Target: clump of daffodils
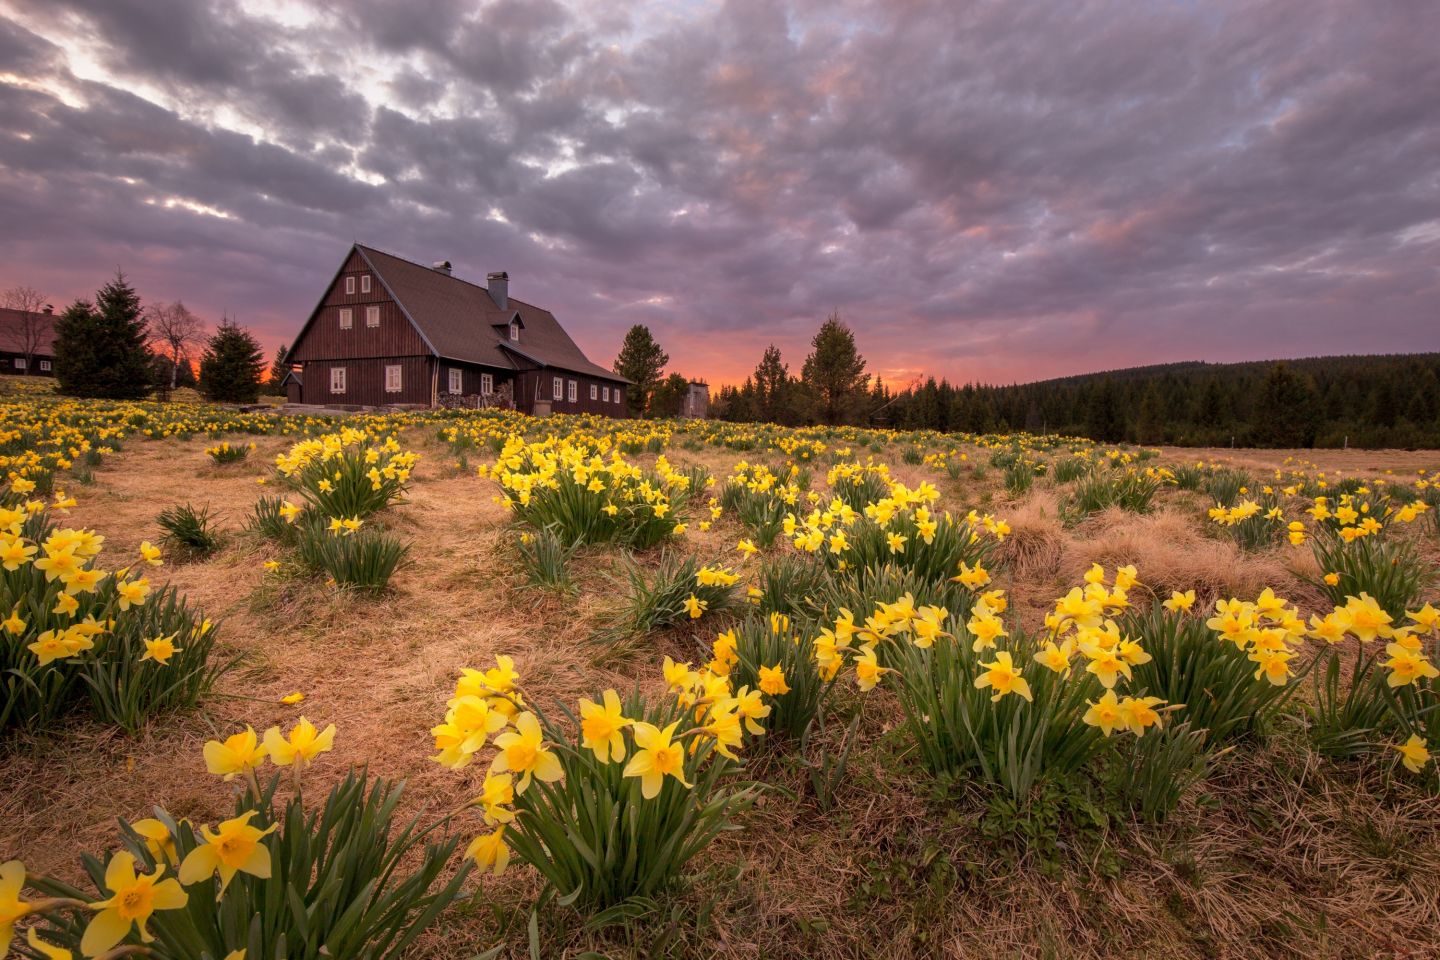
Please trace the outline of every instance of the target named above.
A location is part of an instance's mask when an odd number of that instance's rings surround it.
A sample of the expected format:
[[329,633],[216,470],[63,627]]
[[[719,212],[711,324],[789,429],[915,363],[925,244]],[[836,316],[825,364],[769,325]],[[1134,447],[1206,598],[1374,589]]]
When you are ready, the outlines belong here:
[[517,433],[508,438],[493,467],[480,467],[481,476],[491,476],[501,487],[500,501],[522,520],[541,530],[552,526],[569,543],[616,542],[645,549],[684,532],[684,510],[696,492],[693,477],[673,469],[662,455],[651,472],[629,462],[619,450],[586,438],[547,439],[529,444]]
[[281,483],[295,490],[307,502],[306,507],[322,518],[363,519],[402,499],[419,454],[402,450],[394,434],[382,438],[372,429],[346,427],[340,431],[300,441],[276,458],[275,464]]
[[[726,792],[719,779],[748,738],[765,733],[760,722],[771,714],[769,696],[758,689],[733,689],[725,673],[665,660],[664,674],[669,696],[650,704],[636,694],[624,699],[612,688],[594,699],[580,699],[575,712],[562,711],[568,722],[555,721],[525,694],[513,661],[502,654],[490,669],[464,669],[447,704],[444,721],[432,729],[436,762],[456,771],[478,766],[484,770],[474,802],[489,829],[475,838],[466,853],[483,870],[501,874],[515,852],[567,892],[583,886],[586,901],[606,902],[652,888],[656,878],[671,876],[689,856],[676,853],[690,834],[724,818],[732,808],[748,802],[748,794]],[[568,831],[584,832],[592,846],[624,848],[617,863],[571,862],[559,840]],[[624,873],[626,858],[664,857],[649,880]],[[677,815],[694,804],[706,811],[699,818]],[[783,684],[772,676],[769,687],[777,697]],[[618,834],[604,826],[612,820],[624,825]],[[598,817],[591,805],[603,802],[606,813]]]
[[22,477],[0,494],[0,675],[11,679],[0,685],[6,696],[0,708],[0,732],[13,728],[42,729],[64,717],[81,701],[90,700],[98,717],[129,730],[137,728],[149,714],[162,709],[193,705],[207,692],[215,674],[205,666],[213,640],[211,623],[188,609],[172,588],[153,586],[149,574],[164,563],[161,550],[146,540],[122,566],[101,565],[106,538],[92,529],[56,526],[52,518],[76,505],[75,499],[57,491],[52,502],[30,496]]

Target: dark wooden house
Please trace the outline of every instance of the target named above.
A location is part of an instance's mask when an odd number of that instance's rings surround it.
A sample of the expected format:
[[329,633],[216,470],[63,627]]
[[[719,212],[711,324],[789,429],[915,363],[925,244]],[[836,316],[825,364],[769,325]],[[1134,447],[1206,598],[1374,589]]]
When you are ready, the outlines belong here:
[[628,380],[590,361],[549,311],[510,297],[506,273],[490,273],[485,287],[454,277],[448,261],[426,266],[357,244],[353,246],[297,337],[288,355],[292,370],[285,380],[289,400],[324,405],[512,406],[525,413],[595,413],[625,418]]
[[53,376],[54,358],[55,323],[58,318],[54,316],[53,309],[47,306],[42,312],[28,312],[0,307],[0,374]]

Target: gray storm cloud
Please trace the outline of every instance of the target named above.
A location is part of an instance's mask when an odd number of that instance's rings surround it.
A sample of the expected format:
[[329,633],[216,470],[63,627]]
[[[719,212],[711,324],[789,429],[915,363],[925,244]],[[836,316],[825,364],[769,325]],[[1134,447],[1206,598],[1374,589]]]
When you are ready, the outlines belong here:
[[649,322],[684,370],[721,379],[742,376],[772,339],[798,364],[808,333],[833,308],[854,322],[873,367],[895,376],[921,370],[958,379],[1024,379],[1141,362],[1440,349],[1440,56],[1440,4],[1410,0],[1361,7],[1336,0],[1225,2],[764,3],[752,0],[695,6],[561,4],[544,0],[244,4],[227,0],[0,0],[0,284],[30,283],[61,299],[91,291],[119,265],[147,296],[232,312],[275,344],[292,335],[349,242],[357,239],[418,259],[451,258],[465,276],[509,268],[517,295],[553,307],[597,360],[608,361],[629,323]]

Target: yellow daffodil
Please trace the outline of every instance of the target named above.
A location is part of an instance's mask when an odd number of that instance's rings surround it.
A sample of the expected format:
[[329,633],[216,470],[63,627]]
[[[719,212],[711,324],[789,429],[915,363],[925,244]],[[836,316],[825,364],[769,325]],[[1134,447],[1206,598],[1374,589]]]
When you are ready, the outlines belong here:
[[0,960],[7,954],[14,935],[15,924],[32,913],[32,905],[21,899],[26,874],[23,864],[17,860],[0,863]]
[[787,683],[783,665],[778,664],[772,667],[761,666],[758,671],[758,686],[761,691],[772,696],[778,696],[788,693],[791,689]]
[[516,785],[516,793],[522,793],[530,784],[533,776],[544,782],[554,782],[563,778],[564,771],[558,756],[546,747],[538,719],[532,713],[526,712],[515,717],[515,729],[501,734],[494,739],[498,752],[491,765],[491,773],[512,772],[521,776]]
[[141,661],[150,660],[162,666],[167,666],[171,657],[183,650],[175,644],[175,634],[165,637],[157,637],[143,640],[147,652],[141,656]]
[[501,875],[509,864],[510,851],[504,840],[505,826],[498,826],[493,832],[476,836],[466,848],[464,856],[474,861],[482,872],[489,872],[496,876]]
[[672,738],[679,721],[673,722],[662,730],[649,723],[637,721],[632,728],[636,749],[623,773],[625,777],[640,777],[642,794],[645,799],[652,799],[659,795],[665,777],[672,777],[688,789],[692,785],[685,779],[684,762],[685,752],[682,746],[673,742]]
[[264,745],[272,762],[277,766],[287,766],[298,763],[308,763],[318,755],[332,750],[336,729],[332,723],[319,733],[312,723],[302,715],[287,735],[282,735],[279,728],[272,726],[264,734]]
[[12,610],[10,614],[0,625],[9,633],[16,636],[20,635],[26,628],[27,622],[19,616],[19,605],[17,604]]
[[708,602],[699,598],[692,593],[684,602],[683,606],[691,619],[697,619],[701,617],[708,608]]
[[80,946],[86,956],[97,956],[108,951],[122,941],[134,927],[144,943],[152,942],[155,938],[147,929],[148,920],[155,911],[184,908],[189,898],[175,878],[160,879],[166,868],[160,865],[152,875],[136,874],[134,856],[127,851],[115,853],[107,865],[104,877],[104,887],[112,894],[111,898],[90,904],[97,913],[84,930]]
[[1109,689],[1096,701],[1087,701],[1089,708],[1082,718],[1087,725],[1099,727],[1107,739],[1116,729],[1123,728],[1126,724],[1126,717],[1113,689]]
[[[73,960],[73,954],[70,950],[51,944],[40,939],[37,928],[32,927],[27,930],[26,941],[32,950],[47,960]],[[3,960],[5,955],[4,951],[9,948],[4,944],[0,944],[0,960]],[[0,929],[0,936],[5,932]],[[8,944],[8,937],[4,943]]]
[[1391,745],[1391,748],[1399,752],[1404,765],[1410,772],[1418,774],[1431,759],[1426,741],[1413,733],[1404,744]]
[[622,731],[633,722],[623,716],[621,703],[617,693],[612,689],[607,689],[602,696],[603,706],[588,699],[581,699],[579,703],[581,720],[582,745],[586,748],[592,750],[601,762],[621,762],[625,759],[626,749]]
[[263,838],[277,829],[279,825],[273,824],[263,830],[249,825],[249,821],[259,813],[253,810],[220,823],[214,831],[202,825],[200,833],[204,841],[186,856],[179,869],[178,875],[181,883],[187,885],[199,882],[218,872],[221,881],[219,891],[222,895],[237,872],[243,872],[264,880],[271,876],[272,860],[269,848],[261,842]]
[[142,561],[148,565],[158,567],[163,565],[162,553],[160,548],[154,546],[147,540],[140,543],[139,551]]
[[1440,671],[1418,650],[1409,648],[1399,643],[1393,642],[1386,645],[1386,652],[1390,658],[1381,664],[1392,672],[1387,679],[1388,686],[1393,688],[1415,684],[1420,678],[1433,679],[1440,677]]
[[145,841],[146,847],[157,862],[174,863],[177,855],[175,840],[168,827],[158,819],[148,818],[130,823],[130,828]]
[[978,689],[990,688],[995,691],[991,698],[992,702],[998,701],[1007,694],[1014,693],[1028,701],[1034,701],[1029,685],[1019,669],[1014,666],[1010,653],[1006,651],[1000,651],[995,654],[996,660],[988,663],[982,662],[978,665],[985,670],[974,680],[974,686]]
[[230,736],[223,741],[209,741],[204,745],[203,754],[208,772],[214,775],[221,776],[227,781],[255,769],[262,764],[269,752],[268,747],[261,744],[253,728],[247,725],[244,731]]
[[513,778],[510,774],[487,774],[483,783],[481,793],[472,803],[483,808],[485,820],[490,823],[507,823],[514,820],[516,814],[507,808],[514,803],[515,797]]
[[885,673],[891,672],[889,668],[881,667],[878,662],[875,650],[871,647],[862,647],[854,656],[852,662],[854,667],[857,686],[863,691],[868,692],[876,686]]
[[123,580],[118,582],[116,586],[119,610],[125,611],[134,606],[144,605],[151,592],[149,581],[145,577],[137,580]]
[[1173,592],[1170,598],[1163,602],[1163,607],[1170,612],[1187,612],[1191,610],[1196,599],[1196,592],[1192,589],[1183,592],[1177,591]]

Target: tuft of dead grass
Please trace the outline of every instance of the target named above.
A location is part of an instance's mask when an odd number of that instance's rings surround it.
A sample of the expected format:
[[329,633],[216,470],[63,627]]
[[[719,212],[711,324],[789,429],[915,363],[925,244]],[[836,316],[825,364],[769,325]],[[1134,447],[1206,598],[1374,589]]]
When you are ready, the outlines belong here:
[[1300,588],[1301,582],[1291,573],[1279,551],[1246,554],[1231,542],[1205,536],[1194,516],[1166,506],[1141,516],[1113,508],[1090,518],[1076,528],[1059,568],[1062,581],[1075,583],[1094,562],[1109,569],[1128,564],[1136,565],[1142,582],[1158,596],[1168,596],[1172,591],[1195,589],[1198,608],[1205,608],[1221,597],[1255,597],[1268,585],[1287,598]]
[[1067,539],[1060,520],[1058,501],[1051,490],[1035,490],[1025,499],[1003,511],[1003,517],[1011,528],[1011,534],[998,546],[995,557],[1017,580],[1051,580],[1058,574],[1067,549]]

